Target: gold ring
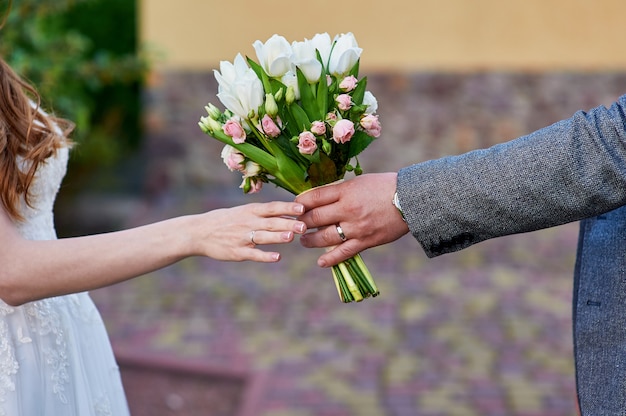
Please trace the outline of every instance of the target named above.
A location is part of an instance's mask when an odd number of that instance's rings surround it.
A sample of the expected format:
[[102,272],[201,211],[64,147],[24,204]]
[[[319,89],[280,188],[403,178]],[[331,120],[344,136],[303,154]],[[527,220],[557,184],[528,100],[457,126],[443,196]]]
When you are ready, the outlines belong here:
[[256,244],[254,240],[255,235],[256,231],[254,230],[253,229],[250,233],[250,241],[253,245],[257,245]]

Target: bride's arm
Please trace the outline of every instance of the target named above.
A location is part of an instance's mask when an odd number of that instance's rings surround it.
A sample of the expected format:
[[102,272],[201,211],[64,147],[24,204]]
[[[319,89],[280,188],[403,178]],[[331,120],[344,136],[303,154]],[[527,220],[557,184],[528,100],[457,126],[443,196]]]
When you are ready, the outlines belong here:
[[301,213],[301,205],[289,202],[272,202],[263,204],[251,204],[225,209],[220,209],[201,214],[184,216],[126,230],[89,236],[45,241],[35,241],[22,238],[4,210],[0,208],[0,297],[9,304],[16,305],[48,297],[90,290],[114,284],[169,265],[186,257],[199,255],[226,261],[237,261],[250,260],[262,262],[274,262],[280,259],[279,253],[259,250],[250,240],[250,234],[254,229],[254,244],[286,243],[292,241],[295,233],[305,232],[304,223],[283,216],[295,216]]

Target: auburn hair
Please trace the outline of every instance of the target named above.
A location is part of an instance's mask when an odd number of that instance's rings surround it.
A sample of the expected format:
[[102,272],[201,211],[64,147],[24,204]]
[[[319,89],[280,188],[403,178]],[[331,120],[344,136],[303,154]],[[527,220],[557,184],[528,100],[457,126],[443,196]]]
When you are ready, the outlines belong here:
[[60,147],[70,144],[68,137],[74,126],[71,122],[45,113],[41,109],[41,98],[35,88],[18,76],[0,56],[0,199],[7,213],[15,220],[23,220],[19,210],[22,198],[31,207],[31,196],[29,191],[39,165],[56,152]]

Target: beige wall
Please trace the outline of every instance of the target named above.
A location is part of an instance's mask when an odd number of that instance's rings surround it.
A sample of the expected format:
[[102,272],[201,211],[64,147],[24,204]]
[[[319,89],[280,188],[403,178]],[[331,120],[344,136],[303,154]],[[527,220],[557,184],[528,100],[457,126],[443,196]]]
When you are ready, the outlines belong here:
[[251,44],[257,39],[264,41],[276,32],[291,41],[311,37],[318,32],[338,33],[353,32],[363,50],[362,69],[435,70],[515,69],[533,70],[560,69],[595,70],[626,70],[626,47],[624,43],[626,4],[624,0],[374,0],[349,1],[329,0],[308,1],[296,0],[176,0],[140,0],[140,35],[144,42],[162,53],[158,68],[193,69],[210,69],[216,67],[220,60],[232,60],[237,52],[254,56]]

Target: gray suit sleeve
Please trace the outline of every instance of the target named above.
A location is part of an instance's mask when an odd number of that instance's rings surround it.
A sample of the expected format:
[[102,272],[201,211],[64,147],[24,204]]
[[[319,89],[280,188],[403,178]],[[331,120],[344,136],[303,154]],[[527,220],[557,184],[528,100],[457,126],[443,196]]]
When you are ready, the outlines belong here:
[[410,166],[399,171],[397,189],[401,205],[413,236],[418,240],[429,257],[460,250],[478,242],[501,236],[546,228],[598,215],[626,204],[626,94],[609,108],[599,107],[587,112],[579,111],[570,118],[509,142],[457,156],[447,157]]

